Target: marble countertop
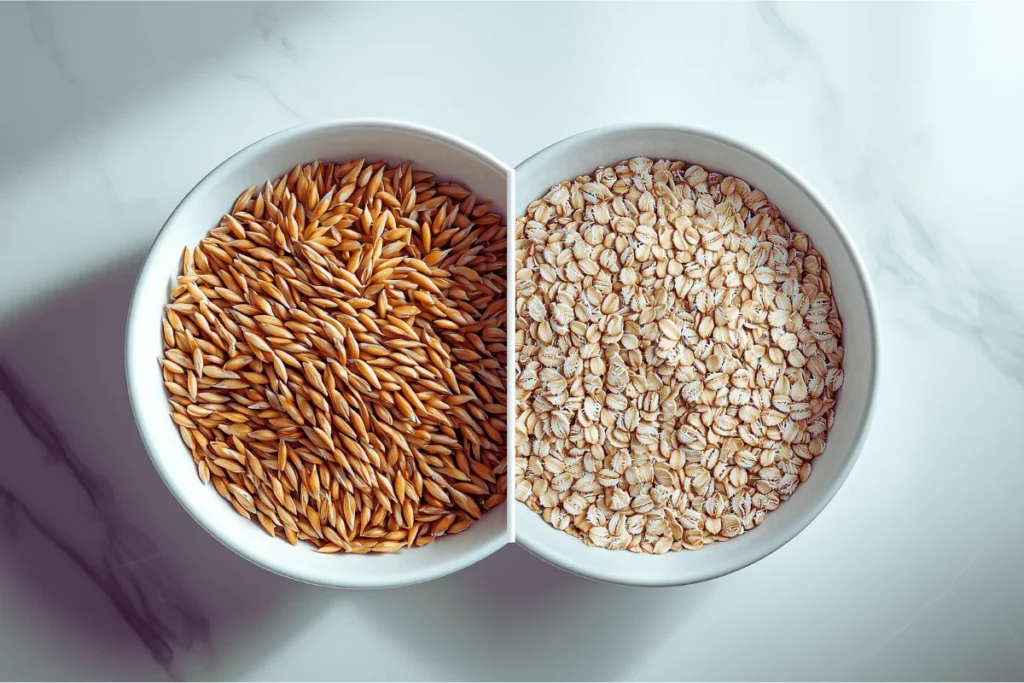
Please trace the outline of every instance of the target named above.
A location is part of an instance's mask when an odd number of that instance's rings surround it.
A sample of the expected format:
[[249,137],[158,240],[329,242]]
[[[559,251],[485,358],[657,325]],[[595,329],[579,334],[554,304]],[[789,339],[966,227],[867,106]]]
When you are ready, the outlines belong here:
[[[1021,180],[1024,128],[1019,124],[1024,45],[1017,34],[1024,8],[1011,4],[461,4],[4,4],[0,10],[0,325],[0,678],[31,679],[758,679],[1019,679],[1024,677],[1024,510],[1017,480],[1024,456],[1024,298],[1020,284],[1021,219],[1012,202]],[[883,348],[876,418],[859,463],[837,498],[802,535],[763,562],[717,581],[675,589],[636,589],[591,583],[550,567],[512,545],[464,572],[428,584],[379,592],[321,590],[278,578],[234,556],[198,528],[165,490],[146,456],[131,417],[123,377],[123,331],[128,298],[148,245],[175,204],[209,169],[252,140],[299,122],[374,116],[412,120],[462,136],[513,164],[561,137],[606,123],[651,120],[686,122],[722,131],[767,150],[811,182],[844,220],[867,263],[878,295]]]

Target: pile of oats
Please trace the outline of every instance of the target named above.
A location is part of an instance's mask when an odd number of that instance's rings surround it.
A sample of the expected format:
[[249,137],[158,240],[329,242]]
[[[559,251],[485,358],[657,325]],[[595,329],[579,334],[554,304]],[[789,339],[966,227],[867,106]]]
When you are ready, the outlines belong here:
[[516,497],[554,526],[594,546],[659,554],[731,539],[757,526],[806,480],[833,424],[836,395],[843,383],[841,325],[826,264],[806,235],[790,227],[764,193],[737,178],[724,176],[684,162],[634,158],[554,186],[516,222]]

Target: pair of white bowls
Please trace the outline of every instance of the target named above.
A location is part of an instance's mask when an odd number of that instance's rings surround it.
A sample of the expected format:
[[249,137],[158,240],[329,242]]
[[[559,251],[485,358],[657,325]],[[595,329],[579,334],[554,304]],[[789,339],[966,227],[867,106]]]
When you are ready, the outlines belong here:
[[[758,561],[787,543],[821,512],[848,476],[863,440],[871,410],[877,370],[877,332],[873,302],[864,266],[836,217],[807,185],[775,160],[740,143],[706,131],[671,125],[614,126],[585,132],[553,144],[513,169],[479,148],[449,135],[412,124],[384,121],[350,121],[288,129],[265,138],[233,155],[200,181],[180,203],[157,236],[139,276],[129,311],[126,344],[126,372],[132,407],[144,443],[161,477],[181,504],[204,529],[236,553],[273,572],[308,583],[352,588],[391,587],[431,580],[476,563],[513,540],[554,565],[583,576],[616,583],[653,586],[687,584],[721,576]],[[845,382],[836,407],[836,419],[825,453],[816,460],[813,474],[792,497],[751,533],[695,551],[653,556],[593,548],[547,525],[540,517],[516,502],[514,521],[505,504],[492,510],[465,532],[426,546],[386,555],[322,555],[303,545],[292,547],[239,515],[210,486],[202,485],[170,414],[157,359],[162,355],[161,318],[179,268],[182,247],[198,243],[245,188],[278,177],[298,164],[318,159],[344,160],[361,157],[398,163],[409,159],[441,178],[462,182],[503,214],[510,206],[509,224],[552,185],[633,156],[680,159],[741,178],[765,192],[795,227],[807,233],[828,262],[844,326]],[[511,304],[508,330],[514,330]]]

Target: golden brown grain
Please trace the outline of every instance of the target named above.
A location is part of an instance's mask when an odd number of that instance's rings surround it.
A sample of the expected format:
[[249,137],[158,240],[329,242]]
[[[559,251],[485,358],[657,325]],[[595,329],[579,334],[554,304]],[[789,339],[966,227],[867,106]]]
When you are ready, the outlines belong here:
[[230,211],[196,248],[185,248],[180,272],[162,321],[165,352],[160,365],[175,422],[204,482],[208,483],[242,515],[290,543],[309,541],[322,553],[388,552],[429,544],[436,537],[460,532],[505,498],[506,230],[502,217],[460,184],[436,183],[431,173],[359,159],[341,163],[316,161],[241,194]]

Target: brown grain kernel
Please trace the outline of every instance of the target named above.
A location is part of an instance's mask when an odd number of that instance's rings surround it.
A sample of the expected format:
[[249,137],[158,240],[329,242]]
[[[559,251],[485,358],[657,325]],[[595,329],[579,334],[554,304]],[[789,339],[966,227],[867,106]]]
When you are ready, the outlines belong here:
[[460,532],[505,498],[505,422],[505,357],[506,236],[502,218],[458,183],[437,184],[432,174],[360,159],[338,165],[319,162],[296,167],[275,181],[247,189],[195,249],[185,248],[181,272],[162,321],[165,352],[161,367],[176,422],[200,474],[240,513],[293,545],[306,540],[323,553],[379,553],[428,544],[434,537]]

